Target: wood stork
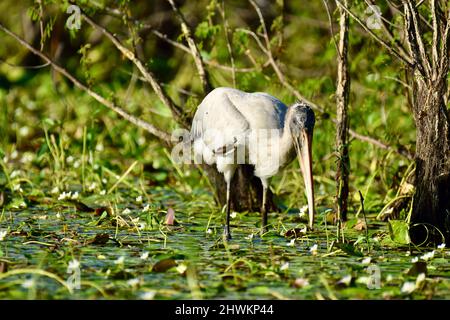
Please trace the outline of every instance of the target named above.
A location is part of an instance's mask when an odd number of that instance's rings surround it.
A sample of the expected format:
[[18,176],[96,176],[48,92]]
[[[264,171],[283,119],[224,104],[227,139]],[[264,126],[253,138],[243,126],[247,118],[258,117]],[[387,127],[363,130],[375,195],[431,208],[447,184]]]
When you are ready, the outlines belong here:
[[262,220],[262,232],[267,226],[267,192],[271,177],[293,160],[297,154],[305,184],[309,213],[309,226],[312,230],[314,215],[314,192],[312,170],[312,142],[315,119],[314,112],[305,102],[298,102],[289,107],[276,98],[266,93],[248,93],[235,89],[222,87],[215,89],[208,94],[197,108],[193,121],[190,134],[196,163],[203,161],[210,165],[216,164],[218,172],[223,173],[227,186],[226,225],[224,231],[227,239],[231,239],[230,230],[230,194],[231,182],[236,169],[239,164],[247,163],[254,166],[254,175],[260,179],[263,187]]

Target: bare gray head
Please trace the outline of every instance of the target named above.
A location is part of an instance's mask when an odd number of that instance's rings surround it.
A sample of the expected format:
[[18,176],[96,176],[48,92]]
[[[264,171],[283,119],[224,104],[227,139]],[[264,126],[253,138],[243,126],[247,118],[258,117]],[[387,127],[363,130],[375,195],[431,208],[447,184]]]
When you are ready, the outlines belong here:
[[315,115],[311,107],[307,104],[303,102],[297,102],[289,108],[290,117],[288,117],[289,121],[288,125],[291,132],[293,136],[297,136],[303,131],[305,131],[312,136],[313,132],[315,123]]
[[289,108],[286,120],[286,124],[290,130],[293,143],[295,147],[298,159],[304,180],[306,193],[308,202],[309,214],[309,226],[312,228],[314,217],[314,190],[312,170],[312,144],[315,121],[315,116],[311,107],[304,102],[297,102]]

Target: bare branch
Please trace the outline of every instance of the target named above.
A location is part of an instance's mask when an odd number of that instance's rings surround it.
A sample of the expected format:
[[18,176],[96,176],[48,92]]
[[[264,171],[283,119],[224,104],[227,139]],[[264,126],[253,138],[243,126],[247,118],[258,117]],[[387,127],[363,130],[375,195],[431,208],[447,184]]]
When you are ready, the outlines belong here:
[[212,87],[209,81],[207,72],[205,71],[203,60],[196,44],[192,36],[192,32],[185,19],[181,12],[175,4],[173,0],[168,0],[180,23],[183,34],[188,44],[196,66],[203,88],[205,94],[211,91]]
[[225,4],[224,0],[222,0],[221,6],[219,6],[219,10],[223,20],[225,37],[226,39],[227,49],[229,53],[232,71],[232,73],[233,87],[236,88],[236,76],[234,58],[231,46],[231,44],[229,36],[229,29],[228,22],[226,18],[225,8]]
[[261,41],[258,36],[257,34],[252,31],[247,29],[241,28],[237,28],[236,30],[247,34],[254,38],[254,39],[260,48],[265,54],[269,56],[270,53]]
[[5,27],[0,22],[0,29],[13,38],[23,46],[49,64],[58,72],[68,79],[76,86],[87,93],[96,100],[103,105],[117,113],[125,119],[138,126],[144,129],[153,135],[159,138],[168,144],[170,144],[171,136],[166,132],[128,113],[123,109],[92,90],[82,83],[65,69],[52,60],[52,59],[42,52],[36,49],[23,39]]
[[406,56],[402,55],[402,53],[393,48],[387,43],[382,39],[379,37],[364,23],[350,10],[344,5],[342,3],[340,0],[336,0],[337,3],[344,8],[345,11],[365,30],[379,43],[384,47],[392,54],[403,62],[409,67],[412,68],[413,66],[413,62],[410,56]]
[[[221,69],[230,72],[244,73],[256,71],[258,69],[252,67],[246,68],[230,67],[211,60],[203,60],[204,64],[208,65],[208,66]],[[154,35],[155,35],[162,40],[183,51],[189,54],[191,54],[191,52],[189,48],[183,44],[178,42],[171,39],[165,34],[164,34],[157,30],[152,28],[151,26],[147,26]]]
[[[348,114],[348,109],[350,89],[350,82],[348,62],[349,17],[347,12],[341,7],[339,7],[339,23],[340,27],[339,38],[339,42],[337,50],[337,59],[338,63],[336,97],[336,139],[335,144],[338,155],[336,172],[337,190],[336,198],[337,202],[337,212],[339,221],[347,219],[347,214],[349,186],[350,163],[349,156],[349,144],[348,146],[350,121]],[[343,0],[346,6],[348,0]]]
[[436,4],[436,0],[431,0],[432,23],[433,25],[433,33],[432,54],[432,60],[433,70],[437,69],[439,65],[439,54],[438,52],[440,40],[440,32],[438,22],[438,5]]
[[[290,84],[274,59],[272,55],[269,47],[264,48],[263,44],[259,40],[256,34],[248,30],[247,30],[255,39],[263,52],[268,56],[269,61],[281,84],[293,94],[298,100],[302,100],[308,104],[314,109],[321,113],[325,113],[325,110],[321,107],[305,98],[303,95]],[[360,134],[349,128],[349,134],[353,137],[362,141],[368,142],[382,149],[388,150],[392,150],[410,159],[414,157],[402,147],[398,148],[397,149],[374,138]],[[248,0],[254,5],[255,9],[258,13],[260,20],[264,21],[264,19],[259,8],[253,0]],[[267,33],[265,33],[263,38],[267,39],[266,44],[269,43],[270,45],[270,40]],[[337,119],[331,118],[332,122],[337,124]],[[343,8],[351,15],[353,15],[345,7]],[[263,27],[263,32],[268,30]],[[404,62],[409,65],[408,61]],[[338,2],[340,0],[335,0]]]
[[[405,57],[409,57],[409,55],[403,45],[396,39],[395,38],[393,34],[390,30],[386,24],[387,23],[397,28],[400,28],[394,24],[390,23],[387,19],[382,16],[381,17],[381,26],[384,33],[387,37],[392,45],[394,45],[399,53],[400,53]],[[371,0],[365,0],[365,2],[369,5],[375,5],[375,3]]]
[[[448,68],[450,52],[449,53],[450,43],[450,9],[449,12],[446,18],[446,25],[444,30],[443,33],[441,42],[442,42],[440,55],[441,59],[439,72],[442,73]],[[449,93],[450,91],[450,86],[449,88]]]
[[403,0],[404,5],[405,9],[405,19],[408,26],[407,31],[408,37],[408,41],[411,42],[411,49],[414,51],[413,54],[416,58],[415,64],[420,65],[425,76],[430,78],[431,72],[431,68],[429,59],[425,50],[424,44],[422,38],[418,22],[418,13],[415,5],[408,0]]
[[99,25],[89,17],[83,12],[81,12],[82,17],[94,28],[101,31],[106,37],[110,39],[113,44],[121,51],[124,56],[134,63],[144,77],[146,81],[150,84],[160,100],[162,101],[165,106],[170,109],[176,121],[183,125],[186,125],[187,121],[184,119],[182,110],[175,104],[169,96],[165,94],[165,93],[153,74],[145,67],[143,62],[130,50],[123,45],[121,43],[114,35],[103,27]]
[[327,14],[329,22],[330,30],[331,37],[335,46],[336,50],[336,51],[340,56],[340,51],[339,51],[337,43],[334,35],[334,31],[332,19],[331,13],[330,9],[328,5],[328,0],[322,0],[323,3],[326,9]]
[[271,48],[270,41],[267,29],[264,18],[260,9],[256,3],[255,4],[254,0],[249,0],[249,1],[254,8],[258,15],[263,32],[264,39],[266,43],[266,47],[269,53],[270,52],[271,54]]

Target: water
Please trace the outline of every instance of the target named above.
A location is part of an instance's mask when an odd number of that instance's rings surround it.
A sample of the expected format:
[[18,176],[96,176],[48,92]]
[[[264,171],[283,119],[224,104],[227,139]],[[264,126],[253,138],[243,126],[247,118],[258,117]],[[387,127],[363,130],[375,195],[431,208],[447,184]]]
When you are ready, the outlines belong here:
[[[194,200],[187,202],[184,194],[168,188],[156,188],[150,192],[152,201],[149,212],[142,212],[145,204],[137,203],[127,190],[117,190],[119,197],[95,196],[83,198],[83,202],[95,207],[111,203],[123,224],[117,223],[114,216],[101,217],[91,212],[80,212],[72,205],[55,199],[49,204],[35,204],[23,210],[5,210],[0,223],[0,229],[9,229],[8,234],[0,244],[2,255],[0,260],[8,264],[8,273],[0,274],[0,299],[138,299],[142,298],[169,299],[372,299],[424,298],[443,299],[450,297],[450,266],[448,262],[449,251],[436,249],[434,256],[427,263],[427,276],[411,294],[401,290],[405,282],[416,282],[418,274],[405,274],[413,266],[412,259],[434,249],[428,248],[417,249],[413,247],[385,245],[383,239],[389,239],[387,225],[374,221],[374,215],[369,215],[369,250],[364,230],[344,229],[345,240],[353,244],[359,238],[358,245],[350,245],[351,250],[341,250],[336,242],[336,227],[319,223],[325,219],[319,212],[317,229],[293,241],[284,236],[285,231],[292,228],[302,228],[307,224],[294,213],[274,213],[269,215],[270,231],[261,238],[259,233],[259,213],[239,213],[232,221],[232,241],[224,243],[222,237],[223,214],[211,201],[210,195],[203,190],[194,190]],[[80,288],[70,292],[67,288],[48,276],[35,274],[33,270],[43,270],[67,282],[72,273],[67,273],[69,262],[74,259],[79,261]],[[165,212],[169,205],[175,209],[176,226],[164,226]],[[28,269],[32,271],[15,275],[10,272]],[[143,222],[147,224],[142,230],[135,226]],[[95,236],[104,233],[102,244],[101,237],[94,242]],[[368,288],[367,282],[375,284],[375,288]],[[317,243],[317,252],[310,249]],[[124,214],[125,207],[131,211]]]

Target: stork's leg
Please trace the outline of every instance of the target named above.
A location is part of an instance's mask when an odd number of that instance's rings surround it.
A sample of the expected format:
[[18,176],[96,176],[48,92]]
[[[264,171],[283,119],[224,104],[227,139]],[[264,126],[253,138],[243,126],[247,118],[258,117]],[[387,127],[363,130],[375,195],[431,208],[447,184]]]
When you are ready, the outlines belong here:
[[267,194],[268,190],[268,181],[264,179],[261,179],[262,184],[263,188],[262,207],[261,210],[262,219],[261,230],[261,234],[267,232],[268,214]]
[[230,226],[230,199],[230,181],[227,181],[227,192],[226,196],[227,200],[226,209],[226,225],[224,230],[224,234],[227,240],[229,240],[231,239]]

